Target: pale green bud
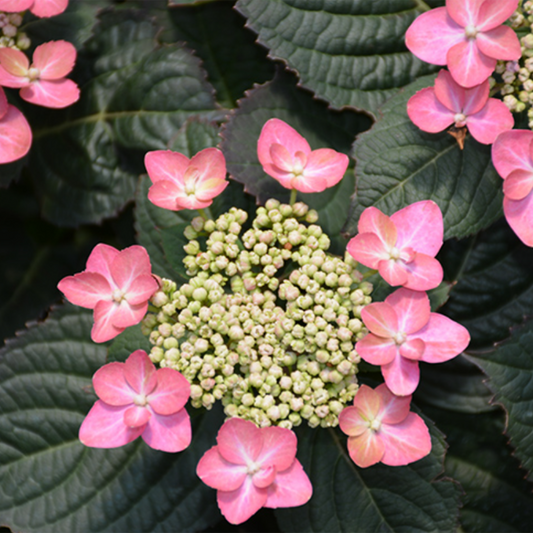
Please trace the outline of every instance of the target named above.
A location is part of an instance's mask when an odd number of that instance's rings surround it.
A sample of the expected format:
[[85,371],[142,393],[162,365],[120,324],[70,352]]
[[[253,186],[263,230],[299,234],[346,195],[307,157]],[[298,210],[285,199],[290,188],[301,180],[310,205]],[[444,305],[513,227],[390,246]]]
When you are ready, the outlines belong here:
[[312,224],[318,221],[319,217],[317,211],[313,209],[307,213],[307,214],[305,218],[306,222]]
[[194,384],[190,386],[190,396],[192,400],[198,399],[202,397],[204,391],[201,386]]

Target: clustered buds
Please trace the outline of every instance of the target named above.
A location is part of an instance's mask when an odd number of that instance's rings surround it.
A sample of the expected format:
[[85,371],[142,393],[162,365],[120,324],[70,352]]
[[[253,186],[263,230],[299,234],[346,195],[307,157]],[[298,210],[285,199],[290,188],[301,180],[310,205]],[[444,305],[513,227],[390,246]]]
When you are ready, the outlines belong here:
[[180,371],[191,382],[191,402],[193,406],[210,408],[216,400],[222,400],[226,414],[250,420],[262,427],[277,425],[287,428],[301,424],[304,418],[310,426],[332,427],[338,425],[338,415],[346,404],[353,399],[358,387],[356,376],[359,357],[353,345],[367,333],[360,319],[362,308],[369,303],[372,286],[363,280],[350,256],[345,260],[328,254],[330,239],[317,224],[317,213],[299,201],[292,206],[270,199],[264,207],[260,207],[250,229],[241,234],[247,215],[234,207],[215,221],[195,218],[184,232],[189,242],[184,248],[187,254],[184,260],[190,280],[178,289],[174,282],[164,279],[162,289],[151,298],[154,311],[143,320],[144,331],[154,345],[150,355],[153,361]]
[[19,31],[19,27],[21,26],[23,18],[20,13],[5,13],[0,11],[0,48],[8,47],[9,48],[13,48],[19,50],[25,50],[29,48],[31,44],[30,40],[26,34],[26,33]]

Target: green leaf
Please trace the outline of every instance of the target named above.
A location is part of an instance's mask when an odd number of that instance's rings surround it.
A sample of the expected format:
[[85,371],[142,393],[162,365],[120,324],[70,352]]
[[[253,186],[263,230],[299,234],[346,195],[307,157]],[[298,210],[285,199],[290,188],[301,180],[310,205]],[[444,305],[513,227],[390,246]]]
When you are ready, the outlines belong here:
[[412,123],[406,114],[406,105],[409,98],[419,90],[432,84],[434,77],[425,77],[412,84],[382,107],[382,115],[369,132],[360,135],[354,145],[353,154],[356,160],[357,193],[354,197],[346,229],[351,235],[355,233],[360,215],[365,208],[375,206],[388,215],[414,202],[431,199],[436,202],[443,212],[445,238],[464,237],[485,228],[502,215],[501,179],[492,165],[490,147],[478,143],[469,136],[466,140],[464,150],[460,150],[454,138],[447,133],[431,134],[423,132]]
[[382,104],[397,92],[397,88],[407,85],[418,77],[433,71],[435,67],[419,60],[405,48],[404,35],[408,27],[421,12],[418,5],[422,3],[415,0],[320,0],[313,2],[306,0],[239,0],[235,6],[248,20],[247,25],[258,34],[258,42],[269,48],[269,56],[273,59],[280,59],[299,76],[301,85],[309,89],[336,108],[351,106],[375,115]]
[[421,460],[404,467],[388,467],[380,464],[364,469],[357,467],[347,455],[346,440],[339,430],[312,429],[306,426],[297,428],[298,442],[298,456],[313,485],[313,496],[307,505],[292,509],[280,509],[275,512],[281,529],[288,532],[325,532],[340,531],[375,532],[454,531],[457,519],[457,490],[453,482],[434,479],[442,473],[445,444],[441,433],[429,422],[432,439],[432,450],[430,455]]
[[23,167],[27,162],[27,158],[23,158],[13,162],[0,165],[0,187],[4,188],[9,186],[11,182],[19,178]]
[[494,401],[502,405],[507,413],[507,433],[519,459],[528,473],[529,480],[533,480],[531,473],[533,466],[533,321],[529,320],[523,325],[512,330],[511,337],[491,351],[478,351],[469,353],[469,358],[481,368],[487,375],[489,379],[487,385],[496,395]]
[[140,324],[126,328],[123,332],[114,339],[108,351],[107,362],[114,362],[112,361],[124,362],[132,352],[139,349],[142,350],[149,354],[152,346],[148,338],[142,333]]
[[[233,178],[245,185],[245,191],[255,196],[260,204],[273,197],[288,203],[290,191],[284,188],[275,180],[264,173],[257,157],[257,141],[264,123],[269,119],[274,117],[284,120],[308,140],[312,149],[328,147],[347,154],[351,143],[358,133],[369,127],[370,123],[368,117],[351,111],[333,112],[327,109],[326,105],[313,99],[311,95],[297,88],[293,76],[281,72],[276,76],[275,80],[249,91],[224,127],[222,149],[226,157],[228,170]],[[346,242],[339,234],[349,203],[349,196],[353,190],[353,182],[349,171],[337,186],[318,194],[298,194],[298,198],[317,209],[320,218],[319,223],[332,239],[337,253],[344,252]]]
[[105,450],[84,447],[78,440],[78,428],[95,399],[91,385],[91,375],[106,361],[106,346],[92,343],[89,337],[92,321],[91,312],[67,306],[58,309],[42,324],[32,326],[3,350],[0,366],[0,509],[3,523],[14,530],[29,533],[69,533],[73,531],[112,532],[199,531],[215,523],[220,518],[215,501],[215,492],[201,483],[195,472],[196,465],[202,454],[213,444],[223,416],[219,409],[196,417],[193,424],[193,442],[185,452],[169,454],[150,449],[141,439],[121,448]]

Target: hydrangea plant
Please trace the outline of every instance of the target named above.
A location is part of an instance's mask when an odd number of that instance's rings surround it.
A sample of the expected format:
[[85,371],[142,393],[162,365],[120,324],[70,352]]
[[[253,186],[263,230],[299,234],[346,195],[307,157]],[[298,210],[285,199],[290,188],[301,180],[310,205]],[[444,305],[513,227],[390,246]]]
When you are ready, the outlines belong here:
[[187,0],[0,0],[0,177],[4,210],[3,346],[0,361],[0,525],[20,532],[153,531],[528,531],[533,521],[532,477],[533,345],[532,130],[533,2],[513,0]]

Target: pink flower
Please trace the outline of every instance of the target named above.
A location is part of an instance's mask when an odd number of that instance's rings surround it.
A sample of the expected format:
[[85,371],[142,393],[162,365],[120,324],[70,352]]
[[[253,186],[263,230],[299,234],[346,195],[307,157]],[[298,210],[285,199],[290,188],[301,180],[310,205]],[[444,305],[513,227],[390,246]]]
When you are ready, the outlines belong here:
[[267,121],[263,127],[258,142],[258,157],[265,173],[276,179],[283,187],[297,190],[304,193],[322,192],[327,188],[334,186],[341,180],[348,166],[349,160],[347,156],[330,149],[320,149],[312,151],[307,141],[290,126],[281,120],[273,118]]
[[21,112],[13,106],[8,104],[6,96],[2,88],[0,86],[0,164],[9,163],[21,158],[29,151],[32,141],[32,134],[31,129],[27,121]]
[[504,213],[507,221],[518,237],[528,246],[533,246],[533,132],[528,130],[513,130],[501,134],[492,147],[492,161],[497,171],[504,180],[503,189],[504,196],[503,205]]
[[512,129],[514,122],[512,114],[502,101],[489,97],[489,84],[488,79],[479,85],[469,89],[465,89],[456,83],[447,71],[441,70],[435,82],[435,86],[418,91],[407,103],[407,112],[409,117],[415,125],[424,131],[432,133],[440,132],[453,124],[457,128],[467,127],[474,138],[479,142],[485,144],[492,144],[500,133]]
[[77,53],[75,48],[71,43],[64,41],[52,41],[39,46],[34,50],[32,66],[23,52],[10,48],[0,48],[0,85],[12,88],[21,88],[20,95],[23,99],[31,103],[52,108],[61,108],[71,105],[79,99],[80,90],[73,81],[64,77],[73,69]]
[[392,286],[401,285],[414,290],[428,290],[439,285],[443,277],[441,264],[434,258],[442,245],[443,239],[443,222],[441,210],[434,202],[428,200],[414,203],[388,217],[375,207],[366,208],[359,219],[358,227],[359,233],[348,242],[347,249],[354,259],[367,267],[378,270],[383,279]]
[[464,327],[445,316],[430,312],[430,302],[426,293],[400,288],[386,298],[384,302],[373,303],[364,307],[361,313],[362,320],[370,332],[356,343],[355,349],[366,362],[382,366],[382,374],[389,389],[396,395],[410,395],[416,388],[419,381],[419,371],[418,360],[430,363],[440,363],[451,359],[459,354],[468,346],[470,339],[469,333]]
[[209,486],[218,490],[217,499],[221,512],[231,524],[241,524],[263,507],[274,508],[299,506],[305,504],[312,496],[312,486],[300,463],[295,457],[296,453],[297,439],[293,432],[285,428],[275,427],[259,428],[250,422],[235,417],[226,421],[219,431],[217,437],[217,444],[204,454],[197,466],[197,473],[201,480]]
[[229,183],[226,179],[226,166],[224,157],[221,151],[215,148],[207,148],[198,153],[190,159],[180,153],[164,150],[148,152],[145,157],[145,165],[149,176],[153,183],[148,194],[149,200],[155,205],[169,210],[202,209],[210,205],[213,199],[223,191]]
[[38,17],[49,17],[57,15],[63,12],[67,8],[68,0],[0,0],[0,11],[11,13],[18,12],[22,12],[30,9],[31,13]]
[[516,34],[510,27],[502,25],[513,13],[517,8],[518,0],[446,0],[446,7],[440,7],[420,15],[407,30],[405,40],[407,48],[421,60],[438,65],[447,65],[455,81],[462,86],[469,88],[480,84],[490,76],[496,65],[497,60],[518,60],[522,54],[519,40]]
[[94,309],[94,324],[91,334],[93,342],[104,342],[113,338],[122,332],[125,328],[139,323],[146,314],[148,301],[160,286],[152,275],[149,257],[145,249],[140,246],[132,246],[121,251],[104,244],[98,244],[91,253],[84,272],[64,278],[58,285],[59,290],[63,292],[68,301],[85,308]]
[[101,448],[112,448],[122,446],[141,436],[146,443],[154,449],[170,452],[178,452],[183,450],[191,443],[191,426],[189,416],[184,407],[190,395],[190,385],[184,376],[176,370],[168,368],[157,369],[143,350],[135,350],[124,363],[114,362],[101,367],[93,377],[93,386],[99,399],[91,409],[80,427],[79,438],[85,446]]
[[374,390],[365,385],[361,385],[354,399],[354,405],[346,408],[339,414],[339,422],[340,428],[348,437],[348,449],[350,457],[360,467],[364,468],[380,462],[390,466],[403,466],[418,460],[429,454],[431,450],[431,438],[427,427],[420,416],[409,411],[411,396],[398,397],[393,395],[385,384],[381,384]]

